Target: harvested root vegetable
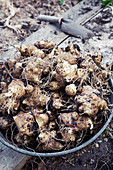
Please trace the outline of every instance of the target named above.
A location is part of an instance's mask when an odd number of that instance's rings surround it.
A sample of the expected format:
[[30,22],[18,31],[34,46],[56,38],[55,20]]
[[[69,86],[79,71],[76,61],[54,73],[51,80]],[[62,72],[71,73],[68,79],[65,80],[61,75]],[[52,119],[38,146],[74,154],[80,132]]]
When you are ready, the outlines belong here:
[[35,105],[40,106],[45,106],[48,102],[50,99],[50,97],[45,95],[46,94],[42,94],[42,92],[38,86],[36,86],[35,85],[34,90],[31,95],[26,98],[23,100],[23,104],[25,104],[29,106],[37,106]]
[[52,104],[53,108],[57,110],[62,108],[63,107],[62,100],[59,98],[60,99],[56,98],[58,99],[53,99],[53,103]]
[[76,88],[75,84],[69,84],[71,85],[67,85],[65,89],[65,92],[70,96],[75,96],[76,92]]
[[41,50],[40,49],[36,49],[32,51],[31,55],[36,57],[44,59],[43,58],[45,57],[45,53]]
[[34,131],[38,130],[37,129],[36,123],[34,119],[33,114],[30,112],[27,113],[20,111],[17,115],[13,117],[19,132],[20,137],[21,136],[26,135],[30,136],[33,135]]
[[72,112],[70,113],[61,113],[59,117],[59,120],[65,124],[66,126],[70,126],[74,127],[75,126],[75,122],[78,118],[78,113],[76,112]]
[[55,91],[55,90],[59,90],[61,88],[60,83],[56,81],[52,81],[50,84],[50,90]]
[[1,93],[0,96],[0,103],[1,111],[4,110],[8,112],[9,115],[10,113],[10,111],[17,110],[18,110],[18,108],[20,104],[20,100],[18,100],[13,97],[8,97],[8,94],[7,96],[8,93]]
[[100,64],[102,60],[102,56],[98,53],[97,52],[93,54],[92,57],[94,61],[97,65],[101,65]]
[[45,129],[47,124],[49,120],[49,118],[47,114],[46,113],[42,113],[38,112],[39,110],[38,109],[34,109],[32,112],[38,125],[39,129],[40,130],[41,130]]
[[49,130],[54,130],[56,127],[56,123],[54,121],[50,121],[49,125],[48,129],[49,127]]
[[11,120],[5,117],[0,117],[0,129],[5,130],[7,130],[11,125]]
[[77,71],[77,81],[80,82],[81,82],[82,79],[83,82],[86,81],[87,77],[88,77],[88,75],[84,69],[80,68],[78,68]]
[[92,120],[88,117],[83,116],[79,116],[77,122],[76,120],[76,125],[79,130],[93,129],[93,124]]
[[75,77],[77,69],[77,65],[76,64],[72,65],[67,62],[68,61],[63,60],[59,60],[59,61],[56,67],[56,71],[62,78],[64,80],[67,82],[71,82],[75,80],[76,77]]
[[13,75],[14,77],[19,78],[22,72],[22,63],[18,62],[14,65],[13,71]]
[[54,47],[55,45],[53,42],[49,41],[45,41],[41,40],[43,41],[36,42],[34,45],[38,48],[43,50],[44,49],[49,49]]
[[60,54],[59,55],[59,59],[67,61],[68,63],[72,65],[77,64],[77,59],[78,59],[77,55],[74,55],[69,52],[64,52]]
[[90,86],[83,86],[83,90],[80,96],[79,94],[76,98],[75,96],[76,105],[77,104],[79,105],[78,110],[80,112],[86,114],[90,116],[93,116],[97,114],[99,110],[105,110],[107,109],[107,105],[106,101],[102,98],[102,96],[101,92],[96,89],[92,89],[92,87]]
[[24,69],[23,73],[22,74],[22,78],[25,79],[29,80],[30,81],[35,83],[39,83],[41,79],[42,71],[43,70],[39,67],[38,63],[39,65],[42,59],[40,58],[41,59],[37,59],[37,61],[31,60],[28,64]]
[[8,62],[7,60],[9,68],[12,69],[14,66],[16,62],[16,60],[14,59],[8,59]]
[[89,128],[92,129],[93,127],[93,123],[91,119],[87,116],[88,117],[83,116],[79,116],[77,112],[73,112],[71,113],[64,113],[60,114],[59,119],[59,120],[65,124],[65,126],[72,127],[74,127],[74,130],[77,131],[81,130],[85,130]]
[[66,128],[62,128],[60,131],[60,132],[62,136],[62,140],[66,142],[70,142],[71,141],[72,142],[76,141],[77,137],[77,134],[74,132],[76,132],[74,127],[64,127]]
[[98,70],[99,70],[99,68],[96,64],[91,57],[92,56],[87,55],[80,64],[80,67],[84,69],[84,68],[88,68],[88,71],[91,72]]
[[60,150],[64,147],[63,146],[60,142],[59,143],[56,139],[57,134],[55,130],[51,130],[53,131],[45,131],[40,133],[38,137],[41,142],[43,145],[42,146],[43,150],[49,151],[50,150]]
[[19,49],[19,50],[21,54],[21,55],[26,56],[30,56],[33,51],[38,49],[33,45],[29,44],[31,45],[27,44],[29,45],[23,44],[22,44]]
[[24,144],[22,143],[29,145],[27,144],[31,144],[35,142],[35,138],[32,137],[34,136],[30,136],[26,135],[20,136],[19,132],[15,137],[14,139],[15,139],[17,143],[22,144]]
[[2,93],[5,88],[6,90],[7,84],[5,82],[0,82],[0,88],[2,89]]
[[27,93],[28,94],[33,92],[34,88],[32,85],[28,84],[27,85],[25,88],[25,89]]
[[25,95],[25,89],[24,84],[21,80],[17,79],[15,80],[11,80],[13,81],[9,84],[8,89],[8,93],[5,95],[8,97],[13,96],[11,97],[20,98]]

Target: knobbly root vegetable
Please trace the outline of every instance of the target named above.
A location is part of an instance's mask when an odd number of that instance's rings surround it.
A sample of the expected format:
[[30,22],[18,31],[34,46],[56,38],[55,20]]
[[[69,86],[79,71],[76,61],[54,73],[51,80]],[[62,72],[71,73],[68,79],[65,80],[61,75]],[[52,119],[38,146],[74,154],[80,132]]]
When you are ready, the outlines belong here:
[[76,125],[79,130],[82,130],[93,129],[93,124],[92,120],[88,117],[83,116],[79,116],[77,122],[76,120]]
[[76,55],[74,55],[69,52],[64,52],[60,54],[59,53],[59,58],[60,60],[64,60],[68,62],[68,63],[72,65],[77,64],[78,56]]
[[30,81],[35,83],[39,83],[41,80],[42,70],[39,66],[39,65],[42,61],[42,59],[40,58],[38,59],[36,60],[38,61],[31,60],[28,64],[24,69],[23,73],[22,74],[22,78],[25,79],[29,80]]
[[32,85],[28,84],[27,85],[25,88],[25,90],[27,93],[28,94],[33,92],[34,88]]
[[86,114],[90,116],[95,116],[98,112],[100,110],[107,110],[108,106],[107,108],[107,103],[102,97],[101,91],[100,93],[98,90],[94,89],[93,90],[91,86],[83,86],[83,89],[81,95],[79,95],[76,97],[75,98],[76,104],[79,105],[78,110],[80,112]]
[[0,87],[2,90],[2,92],[5,88],[6,90],[7,84],[4,82],[0,82]]
[[26,135],[30,136],[33,135],[34,131],[38,130],[37,129],[37,126],[32,113],[30,112],[27,113],[20,111],[17,115],[13,117],[14,120],[18,129],[20,137],[21,136]]
[[34,109],[32,112],[38,125],[40,131],[41,130],[46,129],[46,126],[49,120],[49,118],[47,114],[45,113],[40,113],[39,114],[38,109]]
[[88,75],[84,69],[80,68],[78,68],[77,71],[77,81],[80,82],[81,82],[82,79],[83,82],[87,80]]
[[59,60],[59,61],[56,67],[56,71],[63,79],[64,80],[67,82],[71,82],[75,80],[76,76],[75,78],[75,74],[77,70],[77,65],[76,64],[72,65],[68,63],[68,62],[64,60],[63,62],[63,60]]
[[56,81],[52,81],[50,84],[50,90],[55,91],[55,90],[59,90],[61,87],[60,83]]
[[31,55],[36,57],[44,59],[43,58],[45,57],[45,53],[41,50],[40,49],[36,49],[32,51],[31,54]]
[[75,122],[78,118],[78,113],[76,112],[73,112],[69,113],[60,113],[60,116],[58,117],[61,122],[62,122],[67,126],[73,126],[71,127],[75,126],[75,123],[77,122]]
[[35,142],[35,138],[32,137],[34,136],[30,136],[26,135],[20,136],[19,132],[14,138],[15,139],[17,143],[22,144],[27,144],[25,145],[31,144]]
[[26,56],[30,56],[33,51],[38,49],[36,48],[38,47],[36,47],[33,45],[28,45],[22,44],[19,49],[19,50],[21,54],[21,55]]
[[102,56],[98,53],[97,52],[93,54],[92,57],[94,61],[97,65],[101,65],[100,64],[102,60]]
[[71,85],[67,85],[65,89],[65,92],[70,96],[75,96],[76,94],[76,88],[75,84],[69,84]]
[[62,101],[59,97],[59,99],[53,99],[53,104],[52,105],[54,109],[58,110],[62,108],[63,106]]
[[18,110],[19,104],[20,106],[20,101],[19,100],[12,97],[8,97],[8,94],[7,96],[8,93],[1,93],[0,96],[0,105],[1,109],[0,107],[1,111],[4,110],[8,112],[9,115],[10,113],[10,111],[17,110]]
[[87,55],[80,64],[80,67],[84,69],[87,68],[88,68],[89,73],[90,72],[97,71],[99,70],[99,68],[96,64],[91,57],[92,56]]
[[11,120],[5,117],[0,117],[0,129],[5,130],[7,130],[11,125]]
[[54,47],[55,45],[53,42],[49,41],[45,41],[41,40],[43,41],[36,42],[34,45],[38,48],[43,50],[44,49],[49,49]]
[[17,78],[18,77],[19,78],[22,72],[22,63],[18,62],[14,65],[13,72],[13,76]]
[[32,94],[23,100],[23,104],[24,104],[30,107],[31,106],[45,106],[48,102],[50,99],[50,97],[45,95],[46,94],[42,94],[42,92],[38,86],[35,86],[33,91]]
[[20,98],[25,95],[25,89],[24,84],[21,80],[17,79],[15,80],[11,80],[13,81],[9,84],[8,89],[8,93],[6,95],[7,97],[11,97],[12,96],[16,98]]
[[42,146],[43,150],[47,150],[45,151],[52,150],[60,150],[64,147],[63,146],[60,142],[59,143],[56,139],[57,134],[55,130],[51,130],[53,131],[45,131],[40,133],[38,137],[41,142],[43,145]]
[[56,123],[54,121],[50,121],[48,129],[50,130],[54,130],[56,127]]
[[83,130],[89,129],[87,128],[93,129],[93,123],[91,119],[87,116],[88,117],[83,116],[79,116],[77,112],[73,112],[71,113],[64,113],[60,114],[59,119],[61,123],[62,121],[65,125],[66,126],[70,127],[74,127],[75,132],[76,131]]
[[9,69],[12,69],[14,66],[16,62],[16,60],[14,59],[8,59],[7,63],[8,62]]
[[62,136],[62,140],[66,142],[68,142],[72,141],[72,142],[76,141],[77,137],[77,134],[74,132],[76,132],[74,127],[64,127],[66,128],[62,128],[60,131],[60,132]]

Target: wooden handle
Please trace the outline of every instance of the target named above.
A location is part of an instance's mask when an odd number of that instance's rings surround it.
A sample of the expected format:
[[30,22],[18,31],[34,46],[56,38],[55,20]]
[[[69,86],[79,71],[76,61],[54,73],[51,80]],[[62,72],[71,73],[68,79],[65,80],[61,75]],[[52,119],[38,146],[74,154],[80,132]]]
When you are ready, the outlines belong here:
[[38,20],[43,21],[54,23],[60,23],[59,20],[60,22],[61,18],[53,16],[43,15],[39,15],[38,18]]

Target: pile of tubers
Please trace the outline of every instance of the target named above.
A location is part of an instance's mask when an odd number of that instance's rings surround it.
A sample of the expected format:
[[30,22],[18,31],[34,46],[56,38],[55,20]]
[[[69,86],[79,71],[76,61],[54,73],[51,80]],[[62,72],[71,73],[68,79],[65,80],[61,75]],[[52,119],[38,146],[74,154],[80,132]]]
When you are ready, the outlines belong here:
[[[108,81],[110,76],[110,70],[106,70],[101,64],[102,57],[99,53],[92,54],[82,54],[77,46],[72,44],[68,45],[65,49],[58,48],[52,41],[40,41],[32,45],[22,44],[18,49],[19,52],[14,59],[10,59],[0,62],[0,129],[3,134],[8,134],[9,138],[17,145],[21,146],[26,145],[33,148],[36,151],[53,151],[62,150],[66,148],[68,149],[74,147],[81,138],[81,134],[87,131],[92,134],[95,127],[95,120],[97,120],[99,115],[107,111],[108,109],[108,102],[104,98],[104,92],[110,89]],[[8,132],[14,131],[12,133],[7,133]]]

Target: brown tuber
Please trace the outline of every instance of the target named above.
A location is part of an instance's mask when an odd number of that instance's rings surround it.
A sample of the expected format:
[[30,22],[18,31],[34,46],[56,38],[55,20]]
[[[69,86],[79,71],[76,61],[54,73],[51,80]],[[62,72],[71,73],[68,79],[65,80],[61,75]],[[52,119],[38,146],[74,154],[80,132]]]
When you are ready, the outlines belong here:
[[23,104],[25,104],[30,107],[33,106],[45,106],[48,102],[50,99],[50,97],[44,94],[42,94],[42,92],[38,86],[35,86],[33,91],[30,96],[29,96],[23,100]]
[[35,43],[34,45],[38,48],[43,50],[44,49],[49,49],[54,47],[56,45],[51,41],[46,41],[42,40],[40,41]]
[[34,131],[38,130],[37,129],[37,127],[32,113],[30,112],[24,112],[20,111],[17,115],[13,117],[14,120],[17,126],[19,133],[20,136],[26,135],[30,136],[33,135]]
[[45,129],[47,124],[49,120],[49,118],[47,114],[45,113],[40,113],[39,114],[38,109],[35,109],[32,111],[36,121],[40,130],[41,130]]
[[67,85],[65,89],[65,92],[70,96],[75,96],[76,94],[76,88],[75,84],[69,84],[71,85]]
[[10,97],[11,96],[16,98],[20,98],[25,95],[25,89],[24,84],[21,80],[17,79],[15,80],[11,80],[13,81],[9,84],[8,89],[7,97]]
[[73,142],[76,141],[77,137],[77,134],[75,132],[75,128],[73,127],[64,127],[66,128],[62,128],[60,131],[60,132],[62,136],[62,140],[65,142],[71,142],[69,141]]
[[11,120],[5,117],[0,117],[0,129],[5,130],[7,130],[11,125]]
[[36,48],[38,47],[34,47],[36,46],[29,44],[31,45],[27,44],[29,45],[25,44],[22,44],[19,49],[19,50],[21,54],[21,55],[26,56],[30,56],[33,51],[38,49]]
[[78,113],[76,112],[72,112],[68,113],[61,113],[59,117],[58,117],[60,121],[66,125],[67,126],[69,126],[72,127],[70,126],[74,127],[75,126],[75,122],[78,118]]
[[56,68],[56,72],[59,74],[61,78],[67,82],[71,82],[75,80],[76,76],[77,66],[75,63],[74,65],[68,64],[70,63],[64,60],[59,60],[57,65]]
[[85,130],[89,128],[92,129],[93,128],[93,124],[92,120],[88,117],[83,116],[79,116],[77,112],[74,112],[70,113],[61,113],[59,117],[60,122],[62,122],[66,125],[64,126],[73,127],[74,127],[74,130],[77,131],[81,130]]
[[59,90],[61,88],[60,83],[56,81],[52,81],[49,85],[50,86],[50,90],[55,91],[55,90]]
[[97,114],[99,110],[105,110],[107,109],[107,105],[106,101],[102,98],[102,96],[101,92],[95,89],[91,89],[93,88],[90,86],[83,86],[83,89],[81,95],[79,95],[76,97],[75,98],[76,104],[78,104],[79,105],[78,110],[80,112],[86,114],[90,116],[93,116]]
[[57,135],[56,131],[54,130],[50,131],[45,131],[40,133],[38,137],[40,141],[43,145],[42,146],[43,150],[49,151],[50,150],[61,150],[63,147],[63,145],[55,139]]
[[36,62],[35,60],[31,60],[24,69],[22,74],[22,78],[25,79],[26,79],[32,82],[36,83],[40,83],[41,81],[42,70],[40,66],[41,62],[42,64],[42,59],[41,58],[37,58]]

